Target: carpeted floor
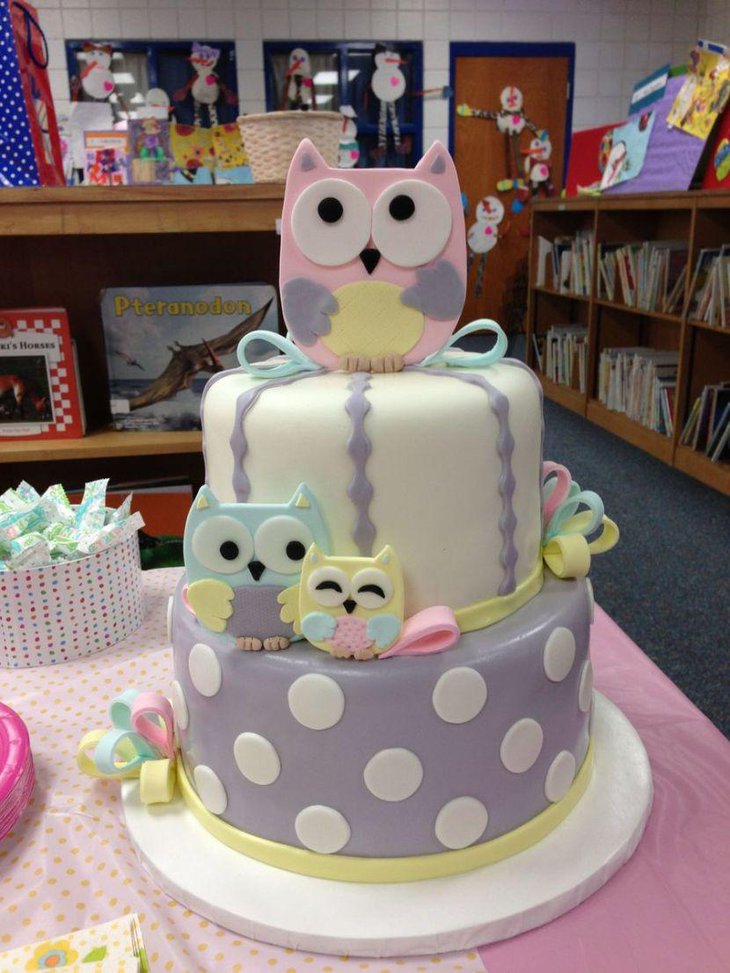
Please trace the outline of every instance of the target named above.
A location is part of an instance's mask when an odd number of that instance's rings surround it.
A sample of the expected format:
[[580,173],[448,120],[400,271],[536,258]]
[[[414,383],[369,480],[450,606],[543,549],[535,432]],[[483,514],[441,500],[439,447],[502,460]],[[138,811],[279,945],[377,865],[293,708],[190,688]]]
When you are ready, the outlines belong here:
[[565,464],[582,487],[597,491],[604,501],[607,514],[618,523],[623,536],[615,550],[593,559],[591,573],[597,601],[689,698],[726,734],[730,737],[730,500],[572,413],[545,400],[545,458]]

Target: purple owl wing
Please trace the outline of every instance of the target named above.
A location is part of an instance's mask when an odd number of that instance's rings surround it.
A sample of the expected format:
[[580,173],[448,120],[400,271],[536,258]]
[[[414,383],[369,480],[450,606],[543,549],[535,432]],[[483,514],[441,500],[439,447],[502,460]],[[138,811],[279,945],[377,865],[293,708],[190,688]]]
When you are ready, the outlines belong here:
[[227,624],[227,633],[236,637],[253,637],[263,639],[277,636],[292,637],[293,632],[292,626],[280,620],[281,605],[276,600],[283,587],[276,586],[258,586],[252,585],[237,588],[234,593],[233,606],[233,614]]
[[432,267],[419,268],[416,273],[417,283],[405,289],[401,295],[401,302],[407,306],[420,310],[428,317],[437,320],[457,319],[462,311],[465,297],[465,283],[452,263],[441,259]]
[[325,286],[308,278],[298,277],[286,281],[281,288],[283,317],[294,341],[301,346],[312,346],[318,338],[329,334],[332,326],[328,315],[336,313],[339,307],[338,302]]

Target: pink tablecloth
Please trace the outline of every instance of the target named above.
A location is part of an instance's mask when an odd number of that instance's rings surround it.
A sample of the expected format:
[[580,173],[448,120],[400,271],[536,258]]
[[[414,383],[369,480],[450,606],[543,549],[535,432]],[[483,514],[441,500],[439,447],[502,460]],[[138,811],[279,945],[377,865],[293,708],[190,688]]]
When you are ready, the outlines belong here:
[[0,951],[132,912],[139,913],[153,973],[244,973],[339,973],[368,970],[372,973],[423,973],[437,965],[445,973],[483,973],[482,959],[488,972],[593,973],[642,971],[724,973],[730,968],[730,883],[730,744],[598,608],[592,646],[597,688],[621,706],[642,735],[652,762],[656,792],[654,810],[645,836],[634,858],[595,896],[549,926],[482,950],[408,960],[364,960],[316,956],[248,941],[190,913],[159,891],[138,863],[121,820],[118,784],[82,778],[75,766],[75,746],[85,730],[105,725],[108,701],[130,685],[167,691],[171,677],[171,654],[165,643],[165,608],[179,571],[154,571],[144,576],[148,616],[140,633],[106,653],[58,666],[27,670],[0,670],[0,698],[24,717],[30,731],[39,782],[33,803],[14,832],[0,846]]

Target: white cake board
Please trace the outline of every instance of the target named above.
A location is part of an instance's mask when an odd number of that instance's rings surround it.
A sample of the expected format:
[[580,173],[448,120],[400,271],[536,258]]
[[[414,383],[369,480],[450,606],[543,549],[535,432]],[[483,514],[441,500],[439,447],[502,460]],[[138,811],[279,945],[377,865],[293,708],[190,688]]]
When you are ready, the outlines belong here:
[[541,842],[511,858],[462,875],[402,884],[357,884],[306,877],[259,863],[228,848],[210,835],[195,818],[179,796],[169,805],[147,808],[140,803],[136,781],[123,783],[123,803],[128,829],[144,864],[164,891],[196,913],[249,938],[307,951],[373,957],[438,954],[485,944],[510,937],[546,923],[572,909],[597,890],[632,856],[642,834],[652,806],[652,783],[648,757],[639,736],[620,710],[599,694],[594,694],[593,736],[595,752],[594,772],[585,794],[566,820]]

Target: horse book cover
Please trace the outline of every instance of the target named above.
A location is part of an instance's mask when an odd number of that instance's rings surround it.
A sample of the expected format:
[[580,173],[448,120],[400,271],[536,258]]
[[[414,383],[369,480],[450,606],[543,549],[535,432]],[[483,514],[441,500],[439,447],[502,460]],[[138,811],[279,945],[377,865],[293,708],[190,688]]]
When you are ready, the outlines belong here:
[[[101,307],[108,367],[112,418],[115,429],[176,431],[200,428],[200,398],[206,383],[217,372],[238,366],[236,351],[241,338],[249,332],[258,329],[277,331],[279,325],[276,292],[273,286],[259,283],[109,288],[101,293]],[[270,346],[255,341],[250,359],[255,359],[258,344],[261,359],[271,353]]]
[[74,359],[74,352],[66,310],[58,308],[29,308],[25,309],[0,309],[0,438],[29,439],[77,438],[84,435],[84,418]]

